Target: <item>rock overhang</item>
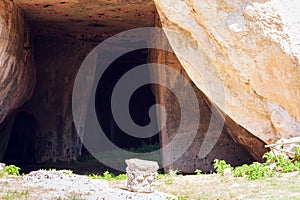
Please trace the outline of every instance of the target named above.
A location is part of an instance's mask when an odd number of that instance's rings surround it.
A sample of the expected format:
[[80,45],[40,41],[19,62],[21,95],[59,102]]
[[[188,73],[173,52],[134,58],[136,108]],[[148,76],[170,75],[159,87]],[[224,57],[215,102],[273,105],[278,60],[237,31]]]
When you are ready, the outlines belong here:
[[31,27],[33,35],[61,36],[61,35],[88,40],[93,40],[100,41],[120,32],[135,28],[153,26],[154,24],[156,10],[153,0],[98,0],[94,1],[84,0],[35,0],[14,0],[15,3],[24,10],[25,16],[25,20],[28,21]]

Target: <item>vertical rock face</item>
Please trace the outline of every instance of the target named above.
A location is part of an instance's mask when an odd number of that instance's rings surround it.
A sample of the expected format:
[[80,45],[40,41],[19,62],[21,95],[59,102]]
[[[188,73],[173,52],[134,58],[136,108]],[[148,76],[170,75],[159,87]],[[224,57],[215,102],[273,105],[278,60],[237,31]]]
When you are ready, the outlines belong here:
[[94,45],[76,40],[47,37],[36,37],[34,42],[35,52],[35,61],[37,68],[37,87],[30,101],[25,105],[24,109],[29,110],[36,120],[37,127],[35,140],[36,146],[36,162],[42,162],[71,161],[76,159],[81,153],[81,142],[79,136],[76,131],[73,124],[72,109],[72,90],[76,74],[82,61]]
[[[34,144],[34,156],[37,162],[58,161],[68,161],[75,160],[81,153],[81,143],[73,125],[71,105],[72,88],[76,74],[81,63],[92,47],[107,38],[117,33],[128,29],[153,25],[154,4],[152,0],[140,0],[134,1],[122,0],[114,1],[98,0],[93,2],[86,0],[79,1],[75,0],[66,1],[18,0],[11,1],[5,0],[0,0],[0,88],[0,132],[1,136],[0,145],[0,152],[4,154],[10,133],[15,131],[19,137],[17,143],[25,137],[25,132],[34,132],[27,135],[34,135],[35,139],[30,144]],[[34,45],[29,44],[27,27],[24,21],[24,14],[32,32],[32,40],[35,40]],[[34,49],[37,74],[35,74],[33,65],[29,64],[31,60],[31,52]],[[31,97],[29,102],[21,108],[18,115],[12,112]],[[33,94],[35,78],[37,76],[37,85]],[[25,119],[20,113],[25,113],[30,119]],[[21,123],[14,119],[20,117]],[[33,122],[25,124],[26,120]],[[84,96],[87,91],[82,91]],[[10,155],[18,153],[10,152]],[[21,124],[27,127],[18,126]],[[17,146],[15,143],[10,146]],[[6,118],[5,123],[1,123]]]
[[[282,137],[299,136],[300,128],[300,94],[299,39],[300,17],[299,4],[294,0],[154,0],[163,27],[177,31],[186,36],[188,41],[183,39],[180,34],[166,34],[170,47],[178,54],[186,56],[177,58],[174,54],[160,51],[152,51],[150,61],[169,65],[183,76],[185,80],[177,76],[169,76],[162,70],[152,74],[161,80],[170,83],[182,96],[186,95],[185,87],[191,84],[197,97],[201,115],[200,123],[191,119],[185,128],[186,133],[193,131],[191,127],[198,127],[196,136],[190,148],[170,167],[192,173],[197,167],[209,172],[214,158],[224,159],[235,164],[240,164],[251,161],[249,154],[243,150],[242,145],[255,159],[259,160],[264,151],[264,143],[269,143]],[[114,34],[132,28],[152,26],[154,22],[154,6],[151,0],[141,0],[133,1],[123,0],[113,1],[99,0],[97,2],[85,0],[79,1],[14,0],[0,0],[0,131],[1,135],[0,146],[0,158],[5,150],[14,118],[14,111],[32,96],[30,100],[23,108],[33,125],[36,147],[35,156],[38,162],[75,160],[81,150],[81,143],[72,123],[71,101],[72,87],[76,73],[83,59],[95,44]],[[155,85],[154,90],[158,103],[164,104],[168,116],[166,126],[161,135],[162,145],[168,144],[174,137],[180,122],[180,106],[171,92]],[[206,157],[202,158],[197,157],[201,146],[205,141],[209,123],[216,128],[222,121],[222,115],[225,119],[225,128],[221,130],[215,129],[221,132],[218,142]],[[185,145],[188,134],[179,138],[171,152],[162,150],[164,160],[172,159]],[[28,25],[24,22],[23,11],[13,3],[23,8],[36,36],[34,46],[29,41]],[[37,86],[33,96],[34,83],[37,76]],[[37,73],[33,62],[33,46]],[[211,113],[214,108],[219,108],[217,113]],[[187,96],[186,103],[191,103]],[[167,42],[157,38],[159,42]]]
[[17,108],[30,98],[35,84],[35,69],[33,63],[32,51],[27,26],[24,21],[23,11],[21,9],[14,5],[12,1],[2,0],[0,3],[0,128],[1,132],[0,151],[0,158],[2,158],[5,149],[9,138],[10,119],[7,119],[5,124],[3,122],[9,113],[10,114]]
[[[214,104],[226,114],[227,129],[233,139],[243,145],[257,159],[263,151],[263,145],[259,142],[258,138],[267,143],[273,142],[279,138],[300,135],[300,83],[299,48],[300,19],[299,4],[295,1],[271,0],[267,1],[215,0],[199,0],[195,1],[187,0],[155,0],[156,5],[163,27],[172,29],[186,35],[191,39],[190,43],[175,35],[166,35],[174,51],[181,54],[189,49],[194,51],[196,55],[189,55],[189,61],[197,60],[192,65],[179,58],[188,75],[199,89],[207,96],[209,101]],[[223,91],[225,98],[220,98],[220,91]],[[221,88],[215,87],[217,83],[221,83]]]
[[[162,157],[165,170],[172,169],[177,169],[186,173],[194,173],[195,169],[200,169],[205,172],[213,171],[213,164],[214,159],[223,159],[234,165],[240,165],[244,163],[250,163],[255,156],[251,156],[247,151],[238,144],[232,140],[219,118],[218,113],[212,113],[210,105],[205,96],[194,84],[180,63],[176,55],[168,51],[156,50],[151,50],[149,59],[154,63],[158,63],[167,65],[180,74],[169,74],[163,67],[151,74],[157,78],[163,83],[168,83],[169,89],[159,86],[152,87],[156,96],[156,102],[164,106],[167,118],[165,125],[161,132]],[[189,116],[194,116],[189,119],[187,123],[181,124],[181,109],[188,109]],[[154,42],[158,42],[164,45],[168,50],[170,47],[167,38],[158,36]],[[190,84],[197,98],[197,105],[193,105],[192,97],[187,91]],[[194,110],[188,108],[194,108],[199,107],[200,116],[196,116],[198,113]],[[182,97],[184,100],[183,105],[179,103],[177,99]],[[207,152],[203,149],[205,143],[213,144],[206,146]],[[158,17],[155,25],[160,26]],[[176,97],[171,91],[177,90]],[[172,144],[170,149],[165,148],[165,146]],[[258,141],[259,146],[263,144],[259,139]],[[179,130],[179,126],[181,126],[182,133]],[[193,141],[189,144],[189,140]],[[207,153],[205,156],[203,152]],[[194,135],[195,130],[196,134]]]

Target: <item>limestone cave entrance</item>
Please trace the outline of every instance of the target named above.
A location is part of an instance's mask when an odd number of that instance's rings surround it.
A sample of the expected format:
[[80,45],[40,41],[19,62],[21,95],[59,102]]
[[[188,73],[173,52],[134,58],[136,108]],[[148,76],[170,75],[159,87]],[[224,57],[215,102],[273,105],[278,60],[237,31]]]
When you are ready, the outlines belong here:
[[[94,47],[106,39],[118,33],[131,29],[144,27],[161,26],[153,0],[128,0],[110,1],[104,0],[90,1],[86,0],[76,1],[31,1],[13,0],[24,12],[25,21],[23,25],[25,38],[24,47],[26,54],[33,55],[31,66],[34,70],[35,89],[30,99],[19,109],[28,111],[21,112],[17,115],[12,128],[9,142],[4,157],[4,162],[17,164],[21,162],[26,163],[36,162],[37,166],[26,169],[23,165],[24,172],[41,168],[70,168],[79,173],[96,172],[101,172],[103,164],[98,163],[94,166],[73,165],[72,161],[78,161],[81,155],[89,154],[84,148],[73,122],[72,109],[72,92],[75,78],[81,64],[84,59]],[[166,75],[165,71],[152,72],[145,79],[156,76],[163,82],[169,81],[174,89],[186,99],[185,106],[190,104],[189,97],[185,92],[185,85],[192,85],[195,92],[202,117],[200,123],[191,119],[184,128],[185,133],[175,141],[174,150],[162,152],[162,160],[175,157],[178,149],[186,145],[185,141],[189,134],[196,130],[190,130],[190,125],[197,125],[197,134],[193,142],[180,158],[171,163],[171,168],[180,170],[187,173],[192,173],[197,169],[207,172],[213,169],[212,164],[215,158],[226,160],[236,165],[250,162],[253,157],[230,137],[227,125],[222,129],[218,142],[207,156],[203,158],[198,157],[199,150],[204,141],[212,113],[211,104],[200,90],[193,83],[177,58],[175,54],[165,51],[141,49],[126,54],[115,60],[101,78],[96,92],[95,107],[99,123],[111,141],[116,145],[122,148],[136,148],[144,144],[156,144],[160,142],[162,146],[168,144],[177,133],[177,129],[180,122],[180,107],[176,103],[176,98],[173,93],[160,87],[152,91],[152,85],[146,85],[141,87],[132,94],[128,108],[132,119],[137,125],[144,126],[148,124],[150,119],[148,113],[149,109],[155,102],[164,106],[167,114],[166,125],[162,131],[151,137],[142,139],[130,136],[119,128],[114,119],[110,105],[112,92],[120,77],[133,68],[139,65],[144,64],[149,60],[153,63],[159,63],[167,65],[178,71],[182,75]],[[155,42],[161,43],[170,49],[168,40],[154,35]],[[90,75],[86,73],[86,79],[91,79]],[[213,124],[218,125],[217,116]],[[83,169],[77,171],[74,167]],[[59,163],[69,164],[60,166]],[[134,37],[127,40],[134,41]],[[84,91],[81,97],[85,98]],[[91,166],[94,170],[89,170]]]
[[[16,119],[11,132],[11,140],[5,155],[5,160],[19,160],[12,157],[18,153],[14,151],[14,147],[19,146],[18,152],[23,148],[24,159],[19,162],[28,163],[36,162],[40,167],[45,164],[61,163],[71,163],[80,159],[82,155],[89,154],[83,146],[73,122],[72,109],[72,91],[77,72],[83,60],[93,48],[106,39],[120,32],[135,28],[154,26],[156,13],[154,2],[150,0],[145,1],[140,0],[132,1],[125,0],[117,1],[108,1],[100,0],[96,2],[84,0],[80,1],[27,1],[17,0],[13,2],[24,11],[24,33],[26,40],[24,47],[33,57],[34,61],[30,67],[35,69],[36,82],[34,91],[30,99],[22,106],[21,110],[27,110],[32,114],[20,113]],[[144,139],[130,137],[118,128],[113,119],[110,108],[110,96],[114,85],[121,76],[135,66],[147,63],[148,51],[144,48],[143,50],[126,54],[115,61],[109,68],[105,75],[100,81],[97,93],[96,106],[99,122],[107,134],[108,138],[119,147],[124,148],[138,147],[143,144],[154,144],[159,142],[159,135]],[[134,93],[129,108],[134,122],[142,126],[148,124],[148,109],[155,101],[150,85],[146,85]],[[31,150],[26,142],[22,140],[24,131],[33,134],[29,137],[35,137],[30,142]],[[28,120],[26,128],[22,120]]]

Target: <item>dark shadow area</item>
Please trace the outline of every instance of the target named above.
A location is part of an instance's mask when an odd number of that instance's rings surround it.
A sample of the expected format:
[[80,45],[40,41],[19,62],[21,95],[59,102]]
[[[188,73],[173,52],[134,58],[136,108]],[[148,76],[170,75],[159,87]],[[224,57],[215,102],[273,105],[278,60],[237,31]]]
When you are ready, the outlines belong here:
[[34,143],[36,128],[36,121],[34,117],[30,114],[25,111],[23,111],[18,113],[14,121],[9,141],[3,159],[4,163],[8,164],[21,165],[25,163],[27,164],[34,163],[35,161],[35,150]]
[[[111,108],[111,101],[112,93],[116,84],[120,78],[130,70],[137,66],[147,63],[148,55],[148,49],[140,49],[125,54],[120,57],[113,62],[107,69],[104,73],[100,80],[98,84],[95,101],[97,117],[100,124],[107,137],[116,145],[121,148],[135,148],[139,147],[144,144],[154,144],[159,142],[159,133],[153,136],[148,138],[140,138],[129,135],[119,128],[114,119]],[[155,104],[155,98],[151,90],[151,85],[147,84],[138,88],[132,95],[128,107],[131,116],[127,117],[131,117],[135,124],[141,126],[145,126],[150,123],[149,112],[150,107]],[[150,76],[144,78],[149,81],[150,83]]]

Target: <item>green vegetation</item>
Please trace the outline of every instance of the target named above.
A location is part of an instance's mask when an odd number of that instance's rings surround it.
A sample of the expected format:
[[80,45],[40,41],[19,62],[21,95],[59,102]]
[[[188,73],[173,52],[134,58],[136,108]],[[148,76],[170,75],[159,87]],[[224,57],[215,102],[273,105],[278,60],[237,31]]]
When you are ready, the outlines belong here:
[[231,169],[232,169],[232,166],[231,165],[226,163],[226,161],[222,160],[215,159],[214,162],[214,167],[216,171],[218,174],[222,174],[224,170],[228,168]]
[[201,175],[202,174],[202,170],[198,169],[195,170],[196,175]]
[[6,175],[9,175],[20,176],[20,168],[14,165],[7,165],[9,166],[5,166],[3,170],[0,171],[0,177],[2,177]]
[[106,171],[102,174],[104,175],[97,175],[95,174],[85,175],[93,179],[101,179],[110,181],[117,180],[124,180],[128,177],[127,176],[126,174],[121,174],[117,176],[116,176],[112,173],[108,172],[110,171]]
[[19,199],[25,196],[26,197],[28,196],[29,192],[30,191],[26,190],[24,191],[20,191],[22,192],[16,191],[7,191],[7,193],[6,194],[2,196],[2,199],[6,200],[10,200]]
[[[159,161],[160,159],[160,152],[154,153],[150,155],[146,154],[160,149],[160,145],[159,143],[153,144],[142,143],[141,146],[140,146],[136,148],[132,147],[133,148],[126,148],[122,149],[125,151],[115,150],[103,152],[95,157],[98,157],[96,158],[111,160],[111,157],[117,158],[113,160],[117,160],[119,157],[123,165],[124,159],[124,158],[128,159],[132,157],[132,153],[140,153],[145,155],[140,155],[141,157],[140,156],[141,159]],[[79,162],[93,162],[97,161],[97,159],[91,155],[86,155],[79,158]]]
[[149,144],[142,142],[142,145],[140,147],[136,148],[126,148],[125,150],[129,151],[130,152],[139,153],[143,153],[152,152],[160,149],[160,145],[159,143],[153,144]]
[[62,170],[63,173],[68,175],[72,175],[73,173],[73,171],[71,170]]
[[231,169],[235,177],[246,177],[250,180],[254,180],[259,179],[266,177],[271,177],[281,173],[286,173],[296,171],[300,171],[300,160],[295,158],[299,158],[300,152],[300,148],[296,148],[296,154],[294,159],[291,160],[283,155],[279,155],[276,157],[271,154],[268,152],[264,154],[263,158],[265,158],[267,162],[263,163],[253,162],[253,163],[249,165],[245,164],[241,166],[233,167],[229,164],[227,164],[224,160],[220,160],[216,159],[214,162],[214,169],[215,167],[217,173],[219,174],[223,174],[224,170],[229,168],[230,169]]

